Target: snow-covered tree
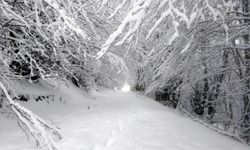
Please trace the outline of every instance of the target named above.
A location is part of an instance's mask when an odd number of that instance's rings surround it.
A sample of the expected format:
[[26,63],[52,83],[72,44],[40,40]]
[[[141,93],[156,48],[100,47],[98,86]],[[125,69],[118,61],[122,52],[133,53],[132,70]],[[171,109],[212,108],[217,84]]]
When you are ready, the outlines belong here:
[[39,80],[45,80],[48,78],[56,78],[62,80],[69,78],[77,85],[88,91],[94,84],[97,72],[97,64],[94,57],[96,49],[95,45],[104,33],[106,22],[92,12],[95,11],[93,3],[88,1],[75,1],[61,0],[57,1],[45,0],[1,0],[0,5],[0,82],[1,108],[6,107],[15,115],[19,125],[25,132],[33,136],[39,145],[44,146],[50,149],[56,149],[53,134],[61,140],[62,137],[55,127],[51,126],[33,113],[13,100],[15,93],[8,85],[9,82],[15,82],[15,80],[26,80],[32,82],[39,82]]
[[[246,1],[243,6],[239,1],[229,0],[221,1],[209,0],[201,1],[197,0],[183,1],[179,0],[151,1],[141,1],[122,1],[118,4],[111,1],[105,1],[101,8],[104,9],[105,5],[117,6],[118,10],[112,11],[105,9],[106,13],[111,14],[109,18],[114,18],[118,12],[125,14],[123,19],[117,19],[120,23],[116,29],[107,39],[102,46],[101,50],[98,54],[98,58],[102,57],[112,49],[117,48],[121,45],[130,52],[129,60],[135,61],[138,67],[138,80],[137,89],[144,90],[148,94],[157,98],[165,99],[165,103],[181,109],[187,110],[194,115],[200,117],[218,128],[224,125],[223,129],[232,133],[238,138],[249,139],[249,132],[246,130],[249,126],[244,116],[248,116],[249,101],[247,98],[247,88],[246,84],[248,80],[247,69],[247,61],[248,57],[247,53],[248,44],[242,44],[249,40],[243,34],[249,35],[248,13],[244,12]],[[118,14],[118,18],[123,17]],[[116,51],[122,54],[122,52]]]
[[88,90],[96,85],[110,87],[121,84],[128,79],[126,75],[137,75],[135,79],[137,83],[135,88],[154,98],[161,101],[165,104],[179,109],[203,120],[217,128],[228,132],[239,140],[249,141],[250,135],[249,113],[250,109],[249,94],[249,30],[249,0],[149,0],[99,0],[95,1],[89,0],[1,0],[0,7],[0,77],[1,87],[7,101],[11,102],[11,96],[4,92],[8,85],[8,80],[19,79],[32,81],[54,77],[64,79],[69,78],[78,86]]

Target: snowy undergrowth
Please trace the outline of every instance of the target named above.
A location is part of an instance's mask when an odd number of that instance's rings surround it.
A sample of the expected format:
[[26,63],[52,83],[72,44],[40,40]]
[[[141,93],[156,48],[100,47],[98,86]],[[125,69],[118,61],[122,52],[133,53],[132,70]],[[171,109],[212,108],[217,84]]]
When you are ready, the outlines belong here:
[[[218,134],[203,126],[190,120],[171,110],[159,104],[148,98],[130,92],[108,91],[103,91],[98,93],[94,92],[92,96],[87,98],[84,93],[69,83],[69,88],[64,85],[58,88],[42,86],[32,87],[33,93],[43,91],[48,94],[54,94],[57,98],[54,102],[49,104],[43,101],[37,102],[21,103],[43,118],[59,127],[63,135],[63,140],[57,144],[61,150],[148,150],[237,150],[247,150],[250,148],[231,139]],[[32,150],[39,149],[32,141],[28,142],[26,137],[17,126],[15,121],[6,118],[0,115],[0,139],[1,150]]]

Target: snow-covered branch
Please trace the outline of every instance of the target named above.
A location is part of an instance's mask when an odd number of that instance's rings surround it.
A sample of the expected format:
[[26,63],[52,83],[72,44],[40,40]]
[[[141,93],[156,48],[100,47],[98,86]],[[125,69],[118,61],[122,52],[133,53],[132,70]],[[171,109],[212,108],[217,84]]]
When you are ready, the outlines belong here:
[[118,12],[120,10],[124,7],[124,5],[130,0],[122,0],[122,2],[118,4],[118,7],[117,5],[114,11],[108,18],[109,19],[113,18]]
[[1,81],[0,83],[0,87],[3,92],[5,96],[9,106],[12,111],[16,116],[19,124],[22,129],[26,132],[29,132],[35,139],[38,145],[48,148],[50,150],[56,150],[58,149],[54,141],[53,136],[59,139],[60,140],[62,139],[62,135],[61,134],[56,127],[52,126],[47,123],[42,119],[33,113],[29,110],[22,106],[18,103],[13,100],[9,94],[7,89]]
[[[155,29],[163,22],[165,18],[170,17],[172,22],[173,27],[173,31],[174,31],[168,43],[169,43],[170,46],[171,44],[179,35],[178,31],[178,27],[181,22],[184,22],[187,26],[188,30],[198,14],[198,9],[194,9],[199,5],[195,5],[193,9],[194,11],[190,15],[186,14],[188,8],[187,9],[183,3],[182,7],[182,11],[178,8],[173,5],[174,1],[172,0],[165,0],[158,6],[158,10],[160,10],[163,6],[167,4],[167,10],[164,10],[163,14],[162,12],[160,18],[157,19],[154,24],[149,30],[148,35],[147,33],[146,39],[148,39],[152,34]],[[191,6],[187,6],[189,7]]]
[[[133,8],[129,11],[124,19],[117,29],[112,33],[106,41],[101,47],[101,52],[100,50],[97,54],[97,59],[101,58],[108,50],[110,47],[112,43],[114,43],[117,38],[121,37],[122,39],[118,42],[116,42],[115,46],[121,45],[131,36],[136,32],[142,23],[145,17],[147,10],[150,5],[152,1],[153,0],[139,0],[133,4]],[[128,31],[126,33],[125,31],[125,35],[121,35],[123,34],[125,29],[129,24],[131,25]]]
[[67,27],[83,37],[83,39],[86,39],[87,38],[87,34],[83,31],[77,23],[75,19],[67,15],[66,11],[64,9],[60,8],[59,3],[58,5],[57,1],[51,0],[45,0],[45,2],[46,2],[58,12],[62,18]]

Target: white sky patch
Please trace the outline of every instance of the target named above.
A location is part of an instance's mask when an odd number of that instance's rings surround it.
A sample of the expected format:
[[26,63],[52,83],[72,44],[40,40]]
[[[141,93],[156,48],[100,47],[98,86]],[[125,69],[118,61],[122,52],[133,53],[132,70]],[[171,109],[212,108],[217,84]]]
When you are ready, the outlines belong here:
[[121,91],[125,92],[129,92],[131,88],[129,84],[127,83],[125,83],[121,89]]

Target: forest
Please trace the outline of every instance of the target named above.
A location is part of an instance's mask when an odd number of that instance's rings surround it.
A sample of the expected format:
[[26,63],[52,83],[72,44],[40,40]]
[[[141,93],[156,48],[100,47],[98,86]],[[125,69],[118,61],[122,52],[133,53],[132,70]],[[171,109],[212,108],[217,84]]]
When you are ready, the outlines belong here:
[[21,104],[22,101],[27,101],[29,97],[15,93],[15,89],[11,84],[19,82],[26,82],[36,85],[43,83],[50,84],[49,80],[64,82],[69,81],[88,95],[97,90],[120,88],[126,83],[130,84],[132,91],[148,97],[189,117],[218,132],[244,144],[250,144],[250,0],[0,0],[0,116],[8,112],[16,118],[18,125],[25,133],[30,135],[36,140],[38,144],[45,143],[50,150],[55,149],[54,138],[63,139],[58,129]]

